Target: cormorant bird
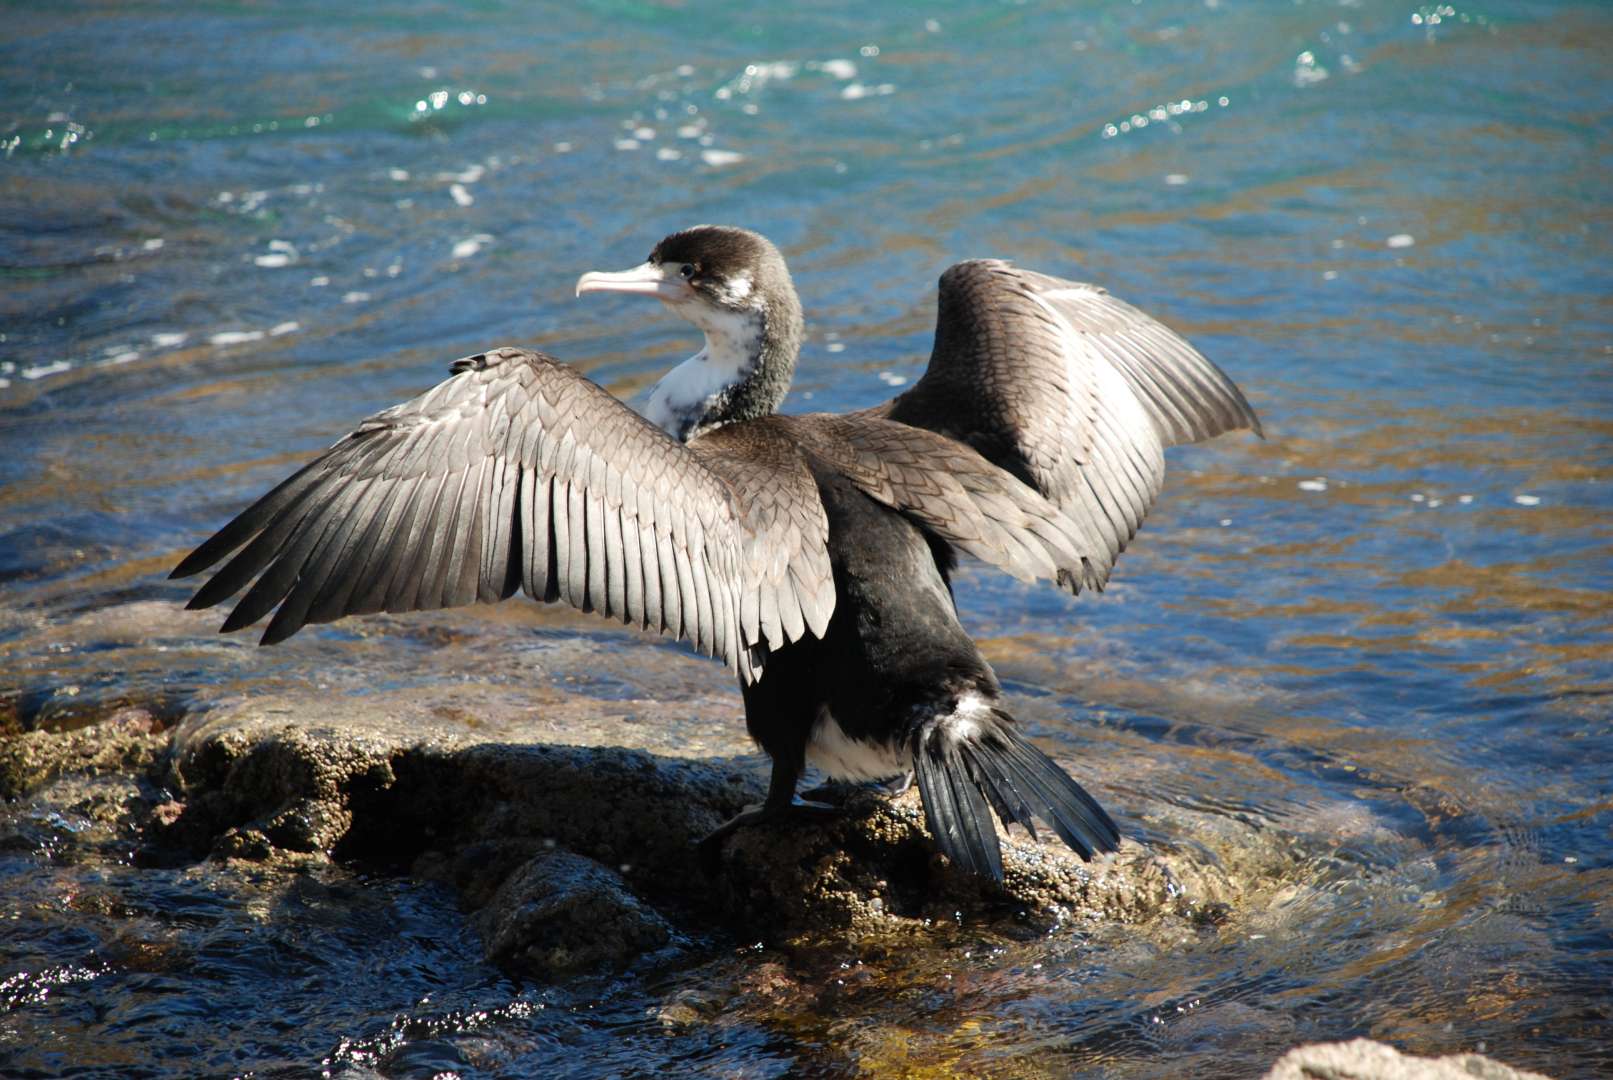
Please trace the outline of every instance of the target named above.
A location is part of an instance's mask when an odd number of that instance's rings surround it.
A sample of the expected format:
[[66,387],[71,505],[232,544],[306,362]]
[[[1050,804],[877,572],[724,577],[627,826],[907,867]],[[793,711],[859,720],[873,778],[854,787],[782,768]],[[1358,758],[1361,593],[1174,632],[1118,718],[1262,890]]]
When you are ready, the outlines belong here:
[[538,351],[504,347],[454,362],[450,378],[415,399],[375,415],[243,512],[179,564],[173,576],[192,575],[235,553],[188,605],[208,608],[252,584],[221,628],[231,632],[275,611],[261,640],[276,643],[306,625],[355,614],[433,609],[526,593],[678,637],[728,664],[740,678],[749,733],[773,760],[768,796],[709,837],[751,822],[823,806],[796,800],[796,784],[809,762],[834,779],[877,780],[916,774],[929,830],[954,865],[1000,880],[1003,869],[992,814],[1030,828],[1039,816],[1081,857],[1116,849],[1120,832],[1095,799],[1015,729],[995,675],[958,621],[949,578],[960,553],[1072,591],[1101,587],[1162,486],[1165,447],[1260,424],[1236,385],[1178,335],[1103,290],[984,259],[958,263],[941,275],[935,344],[925,376],[892,401],[852,414],[780,415],[803,336],[800,302],[780,253],[754,231],[706,225],[670,234],[633,270],[582,275],[575,289],[652,295],[705,333],[704,348],[659,380],[642,417],[573,369]]

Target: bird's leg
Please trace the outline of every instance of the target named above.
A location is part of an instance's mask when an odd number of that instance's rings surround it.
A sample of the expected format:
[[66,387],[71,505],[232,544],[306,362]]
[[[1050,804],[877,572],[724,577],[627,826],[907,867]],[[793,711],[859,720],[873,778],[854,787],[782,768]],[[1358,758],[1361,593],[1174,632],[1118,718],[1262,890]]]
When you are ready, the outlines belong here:
[[785,819],[819,819],[839,815],[842,808],[820,802],[795,799],[795,789],[802,769],[800,765],[787,761],[782,754],[773,758],[769,789],[763,802],[751,804],[700,840],[697,845],[702,861],[710,868],[715,867],[722,840],[742,827]]

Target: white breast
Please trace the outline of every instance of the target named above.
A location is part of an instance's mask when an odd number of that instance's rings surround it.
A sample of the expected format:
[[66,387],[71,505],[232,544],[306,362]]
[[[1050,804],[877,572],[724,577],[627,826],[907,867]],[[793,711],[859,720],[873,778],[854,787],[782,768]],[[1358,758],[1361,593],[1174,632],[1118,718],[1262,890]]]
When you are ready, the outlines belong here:
[[742,381],[760,357],[764,325],[760,312],[732,312],[696,302],[686,306],[696,309],[688,313],[678,309],[706,333],[705,348],[670,371],[655,386],[643,411],[645,418],[680,439],[690,417],[701,417],[719,401],[724,391]]

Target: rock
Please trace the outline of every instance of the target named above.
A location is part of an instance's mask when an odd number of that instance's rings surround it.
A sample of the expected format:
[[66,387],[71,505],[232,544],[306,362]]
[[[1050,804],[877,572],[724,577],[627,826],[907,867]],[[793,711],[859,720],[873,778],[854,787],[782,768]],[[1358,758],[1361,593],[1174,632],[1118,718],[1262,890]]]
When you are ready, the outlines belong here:
[[867,791],[852,797],[840,822],[808,821],[741,830],[724,844],[715,886],[729,916],[741,926],[765,934],[787,927],[794,933],[859,935],[899,932],[929,921],[1034,921],[1042,926],[1074,919],[1144,922],[1177,912],[1179,906],[1167,865],[1134,843],[1125,844],[1121,852],[1088,864],[1064,847],[1033,841],[1020,830],[1002,834],[1005,877],[1001,885],[953,869],[936,851],[927,832],[917,789],[893,798]]
[[18,799],[65,775],[98,776],[146,772],[169,743],[167,737],[153,731],[157,726],[148,712],[126,707],[111,714],[103,722],[65,732],[37,730],[0,738],[0,798]]
[[868,791],[851,795],[844,818],[743,828],[724,842],[709,877],[694,860],[694,842],[765,791],[751,762],[693,760],[613,747],[545,744],[552,731],[506,729],[495,742],[472,737],[463,724],[413,715],[405,726],[351,698],[333,700],[317,715],[302,719],[285,703],[263,700],[189,720],[178,728],[171,783],[183,795],[184,812],[159,835],[197,855],[266,860],[293,854],[388,860],[454,884],[471,909],[510,902],[500,888],[517,869],[545,851],[571,852],[612,870],[642,902],[692,915],[702,922],[777,942],[806,937],[903,934],[940,921],[995,926],[1015,937],[1071,921],[1139,926],[1166,920],[1194,927],[1197,912],[1227,905],[1239,892],[1218,868],[1127,844],[1122,853],[1087,864],[1057,843],[1037,843],[1018,830],[1004,837],[1005,882],[1000,886],[957,871],[933,850],[916,789],[894,799]]
[[553,977],[583,971],[623,967],[644,953],[660,949],[672,940],[672,930],[667,921],[632,894],[622,876],[591,859],[555,850],[531,859],[510,875],[475,919],[488,960],[520,974]]
[[1388,1045],[1368,1039],[1357,1039],[1346,1042],[1305,1045],[1291,1050],[1275,1063],[1262,1080],[1476,1080],[1550,1080],[1542,1074],[1515,1069],[1477,1054],[1464,1054],[1433,1058],[1404,1055]]
[[[1005,881],[999,885],[958,871],[933,849],[916,789],[895,798],[862,790],[849,796],[843,818],[743,828],[725,840],[708,868],[695,856],[695,842],[765,791],[760,757],[688,757],[602,745],[561,745],[556,739],[607,737],[596,719],[573,729],[523,711],[468,723],[465,714],[386,695],[259,697],[188,717],[163,734],[118,722],[63,735],[34,733],[7,740],[0,752],[1,773],[15,790],[68,771],[143,770],[159,778],[140,809],[140,865],[173,866],[203,858],[294,866],[355,857],[448,882],[487,935],[488,954],[514,969],[548,973],[623,965],[637,952],[665,947],[672,925],[771,942],[861,940],[931,934],[937,925],[954,925],[1019,942],[1071,923],[1180,942],[1185,935],[1216,931],[1217,913],[1262,899],[1251,883],[1280,880],[1290,854],[1264,834],[1224,824],[1199,831],[1192,851],[1153,850],[1129,841],[1120,853],[1086,864],[1060,844],[1034,841],[1020,829],[1004,835]],[[545,919],[580,936],[546,936]],[[592,940],[584,930],[606,912]]]

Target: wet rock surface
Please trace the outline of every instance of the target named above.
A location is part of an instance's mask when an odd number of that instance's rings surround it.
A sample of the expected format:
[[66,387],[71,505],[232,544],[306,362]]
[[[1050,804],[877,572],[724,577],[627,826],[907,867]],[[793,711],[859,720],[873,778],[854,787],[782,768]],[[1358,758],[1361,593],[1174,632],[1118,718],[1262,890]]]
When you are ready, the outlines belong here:
[[952,869],[927,837],[916,789],[893,798],[873,791],[853,793],[839,819],[792,821],[743,829],[726,839],[713,860],[697,858],[695,842],[765,791],[756,759],[691,760],[614,747],[478,740],[459,727],[397,720],[352,709],[333,719],[297,715],[302,705],[260,701],[184,721],[160,769],[182,804],[155,822],[142,857],[155,864],[204,857],[266,861],[335,858],[379,860],[451,883],[494,939],[488,953],[520,970],[573,970],[575,959],[536,962],[532,950],[553,952],[538,919],[514,915],[515,910],[560,912],[603,896],[624,915],[623,944],[601,946],[599,962],[620,965],[633,951],[661,947],[671,931],[647,929],[663,918],[782,942],[804,937],[900,934],[940,921],[1000,928],[1011,936],[1066,923],[1195,926],[1237,897],[1242,887],[1220,868],[1128,842],[1120,853],[1088,864],[1055,843],[1037,842],[1017,830],[1005,840],[1005,880],[1000,886]]
[[529,859],[506,878],[475,919],[488,959],[511,971],[548,977],[603,968],[623,967],[640,955],[666,946],[674,936],[670,924],[632,892],[620,875],[596,861],[556,850]]
[[[1037,843],[1018,830],[1004,838],[1005,881],[999,886],[955,870],[933,849],[915,789],[895,797],[871,791],[851,792],[841,818],[771,824],[738,830],[708,860],[698,857],[695,842],[765,792],[765,764],[757,755],[694,759],[610,746],[565,744],[553,721],[504,717],[488,726],[489,740],[458,718],[354,696],[290,696],[221,705],[182,719],[166,730],[139,710],[121,709],[99,724],[66,733],[30,732],[0,743],[0,781],[11,798],[52,787],[81,786],[112,775],[141,780],[102,815],[128,819],[137,866],[179,867],[207,859],[293,867],[344,859],[381,865],[452,885],[483,935],[488,956],[509,970],[530,975],[616,968],[667,945],[681,929],[780,941],[897,937],[938,924],[969,925],[1015,941],[1073,923],[1194,930],[1247,889],[1217,864],[1128,843],[1115,855],[1087,864],[1057,844]],[[578,724],[580,740],[593,742],[599,733]]]
[[139,773],[149,770],[159,754],[168,746],[169,738],[161,732],[162,724],[147,710],[131,707],[116,710],[98,724],[64,732],[40,730],[0,734],[0,798],[10,800],[25,796],[63,777],[89,777]]

